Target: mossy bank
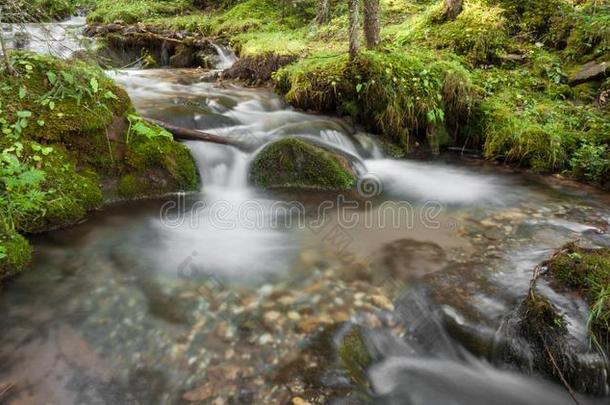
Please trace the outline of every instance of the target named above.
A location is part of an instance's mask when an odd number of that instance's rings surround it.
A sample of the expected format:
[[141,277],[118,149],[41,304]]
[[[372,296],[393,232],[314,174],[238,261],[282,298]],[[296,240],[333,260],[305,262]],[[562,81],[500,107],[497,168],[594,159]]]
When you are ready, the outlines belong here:
[[[600,1],[532,0],[520,2],[501,0],[465,0],[461,13],[454,19],[442,18],[443,2],[436,0],[381,0],[381,44],[376,50],[362,51],[352,62],[347,57],[348,30],[347,3],[332,2],[325,22],[318,23],[314,0],[278,3],[269,0],[174,2],[169,3],[151,0],[139,0],[127,9],[114,0],[100,0],[96,11],[89,16],[90,22],[109,23],[118,20],[127,23],[143,22],[169,29],[196,32],[231,44],[248,63],[243,63],[243,72],[232,72],[231,77],[240,77],[257,84],[270,77],[289,103],[303,109],[347,115],[410,152],[420,149],[437,152],[446,147],[477,149],[488,159],[503,161],[544,173],[559,172],[601,187],[610,187],[610,113],[608,107],[610,88],[607,65],[610,61],[610,5]],[[277,60],[296,61],[284,67]],[[264,71],[259,75],[252,71],[258,67]],[[278,71],[272,75],[268,71],[270,66]]]
[[160,128],[145,123],[135,112],[125,91],[118,87],[99,69],[74,60],[64,62],[50,57],[12,51],[10,55],[11,73],[6,68],[0,72],[2,79],[0,87],[0,127],[2,134],[0,141],[0,210],[2,217],[0,242],[1,278],[19,271],[28,261],[31,249],[19,234],[28,234],[71,225],[83,219],[89,211],[99,209],[106,200],[152,196],[183,190],[192,190],[197,187],[198,179],[195,165],[186,147],[174,141],[171,135]]

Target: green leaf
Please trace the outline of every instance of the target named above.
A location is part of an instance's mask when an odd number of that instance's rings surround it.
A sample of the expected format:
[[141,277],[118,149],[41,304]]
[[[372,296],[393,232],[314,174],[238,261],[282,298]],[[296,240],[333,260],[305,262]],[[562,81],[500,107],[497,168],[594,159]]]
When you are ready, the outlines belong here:
[[111,91],[107,91],[104,93],[104,97],[105,99],[109,99],[118,100],[118,97]]
[[361,83],[359,83],[358,85],[357,83],[356,89],[357,93],[360,93],[362,89],[362,87],[363,87]]
[[45,121],[43,120],[38,120],[37,123],[40,127],[43,127],[45,125]]
[[50,84],[53,85],[57,82],[57,77],[55,73],[50,71],[46,73],[48,79]]
[[19,91],[19,98],[21,99],[25,98],[25,97],[27,93],[27,92],[26,88],[22,86]]
[[99,84],[96,78],[94,76],[92,79],[91,77],[90,84],[92,89],[94,93],[97,93],[99,89]]

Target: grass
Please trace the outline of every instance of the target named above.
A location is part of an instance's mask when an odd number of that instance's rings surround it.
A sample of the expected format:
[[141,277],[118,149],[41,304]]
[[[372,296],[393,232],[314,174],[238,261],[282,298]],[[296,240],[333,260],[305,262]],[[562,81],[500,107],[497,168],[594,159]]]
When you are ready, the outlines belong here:
[[[196,168],[186,148],[172,140],[164,130],[143,123],[134,113],[128,95],[98,68],[74,60],[67,62],[46,56],[11,51],[10,59],[15,75],[0,69],[0,129],[3,135],[0,139],[0,229],[0,258],[3,275],[14,273],[23,267],[28,252],[19,233],[33,233],[70,225],[80,220],[90,211],[99,208],[103,202],[102,184],[108,197],[120,190],[114,190],[112,185],[116,179],[129,174],[138,179],[145,191],[140,190],[137,195],[154,195],[171,191],[194,189],[197,184]],[[136,124],[128,126],[128,118]]]
[[549,263],[549,269],[550,273],[560,286],[573,290],[580,291],[590,305],[589,326],[594,337],[606,348],[610,348],[610,249],[593,250],[578,247],[574,244],[568,244]]
[[505,161],[542,172],[564,172],[580,180],[603,186],[609,181],[610,110],[596,104],[605,83],[597,82],[571,87],[567,85],[569,76],[585,62],[610,60],[610,5],[598,1],[542,0],[465,0],[463,12],[453,21],[439,22],[442,3],[435,0],[381,0],[382,46],[375,52],[363,52],[353,65],[347,61],[347,5],[339,1],[332,4],[329,23],[319,26],[314,23],[315,4],[313,0],[298,1],[293,8],[271,0],[243,0],[204,11],[193,9],[187,3],[156,0],[137,0],[126,5],[116,0],[98,0],[99,8],[89,17],[91,21],[110,22],[116,19],[149,23],[171,28],[196,31],[229,43],[244,57],[264,57],[271,54],[295,56],[298,61],[274,74],[275,83],[288,102],[299,108],[350,115],[357,121],[407,150],[412,150],[418,145],[435,144],[481,149],[488,159]]

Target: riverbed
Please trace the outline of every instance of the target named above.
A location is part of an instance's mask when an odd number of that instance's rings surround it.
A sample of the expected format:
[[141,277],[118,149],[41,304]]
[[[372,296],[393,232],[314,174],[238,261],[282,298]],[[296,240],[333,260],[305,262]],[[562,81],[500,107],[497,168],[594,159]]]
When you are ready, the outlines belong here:
[[[235,83],[210,81],[210,71],[158,69],[108,72],[127,90],[141,115],[232,138],[249,145],[251,153],[222,145],[187,142],[201,175],[200,192],[110,205],[76,227],[36,236],[33,268],[9,284],[0,297],[0,380],[16,384],[10,403],[92,404],[97,403],[286,403],[292,399],[316,397],[320,402],[343,397],[376,403],[408,404],[564,404],[573,402],[562,386],[512,368],[495,358],[493,348],[503,322],[525,296],[534,267],[567,242],[578,239],[591,246],[610,246],[608,196],[537,180],[474,161],[445,158],[425,161],[391,159],[376,138],[340,118],[297,112],[270,90],[245,88]],[[341,194],[294,190],[265,191],[249,186],[248,167],[260,147],[287,136],[302,137],[338,149],[358,162],[362,175],[355,192]],[[366,373],[366,393],[329,365],[336,359],[336,339],[325,340],[329,364],[304,355],[313,338],[330,329],[340,336],[344,328],[358,325],[375,360]],[[298,360],[302,370],[325,369],[320,388],[314,393],[302,374],[285,371]],[[576,299],[570,321],[573,333],[582,335],[587,306]],[[608,398],[579,398],[582,403],[604,403]]]

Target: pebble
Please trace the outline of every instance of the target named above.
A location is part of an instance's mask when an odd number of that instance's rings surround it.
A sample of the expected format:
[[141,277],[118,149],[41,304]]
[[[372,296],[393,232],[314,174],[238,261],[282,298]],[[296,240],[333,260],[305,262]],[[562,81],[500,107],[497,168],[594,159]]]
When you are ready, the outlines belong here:
[[267,334],[263,334],[259,339],[259,343],[263,345],[269,344],[273,342],[273,338],[270,334],[266,333]]
[[278,326],[278,321],[281,317],[281,313],[277,311],[270,311],[265,313],[263,319],[266,326],[272,328]]
[[290,320],[295,321],[297,321],[301,319],[301,317],[299,313],[295,311],[289,311],[287,314],[287,316]]
[[292,397],[291,403],[294,405],[312,405],[311,403],[299,397],[294,397],[293,399]]
[[394,310],[394,306],[392,302],[386,297],[382,295],[372,295],[370,298],[371,302],[376,306],[389,311],[393,311]]

